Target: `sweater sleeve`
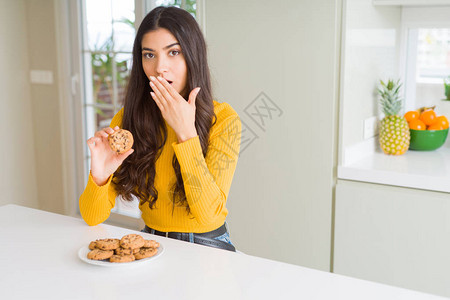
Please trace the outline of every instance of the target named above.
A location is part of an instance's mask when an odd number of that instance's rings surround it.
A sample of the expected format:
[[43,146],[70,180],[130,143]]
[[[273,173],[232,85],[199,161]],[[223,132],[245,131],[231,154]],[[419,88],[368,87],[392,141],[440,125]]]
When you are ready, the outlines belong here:
[[82,217],[88,225],[92,226],[97,225],[105,221],[109,217],[111,209],[115,206],[115,199],[117,194],[112,186],[111,182],[113,175],[110,176],[106,184],[102,186],[98,186],[94,181],[90,171],[89,176],[86,188],[80,197],[79,202],[80,212]]
[[[105,221],[109,217],[111,210],[115,205],[115,200],[117,193],[111,183],[113,175],[110,176],[106,184],[102,186],[98,186],[93,180],[91,172],[89,172],[89,178],[85,189],[79,199],[79,206],[81,215],[87,224],[91,226],[97,225]],[[121,127],[122,121],[123,109],[114,116],[109,127],[113,128],[117,126]]]
[[216,222],[215,220],[226,208],[225,206],[238,160],[241,138],[241,122],[237,114],[233,114],[222,121],[218,128],[217,133],[210,137],[210,143],[205,158],[203,155],[199,137],[197,136],[179,144],[173,142],[172,146],[179,163],[183,179],[186,196],[191,212],[199,223],[205,225]]

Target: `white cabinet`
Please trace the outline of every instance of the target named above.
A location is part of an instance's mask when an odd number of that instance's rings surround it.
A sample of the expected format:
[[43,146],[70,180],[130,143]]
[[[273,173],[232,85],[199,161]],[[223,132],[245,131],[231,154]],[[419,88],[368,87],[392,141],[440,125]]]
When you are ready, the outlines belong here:
[[334,266],[335,273],[445,296],[450,298],[450,194],[444,193],[342,180],[338,180],[336,191]]

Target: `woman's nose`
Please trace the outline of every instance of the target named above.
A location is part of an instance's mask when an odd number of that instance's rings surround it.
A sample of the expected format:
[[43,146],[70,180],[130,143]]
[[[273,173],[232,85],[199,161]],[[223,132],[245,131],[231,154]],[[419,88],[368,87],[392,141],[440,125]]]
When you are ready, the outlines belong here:
[[168,69],[168,64],[167,59],[163,58],[159,58],[157,61],[156,69],[156,73],[158,73],[160,75],[167,71]]

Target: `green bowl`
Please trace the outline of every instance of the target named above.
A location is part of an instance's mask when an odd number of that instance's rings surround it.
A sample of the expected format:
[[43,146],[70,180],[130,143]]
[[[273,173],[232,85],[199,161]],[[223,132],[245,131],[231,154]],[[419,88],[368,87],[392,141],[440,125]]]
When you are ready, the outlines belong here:
[[426,151],[435,150],[442,146],[445,142],[448,134],[449,129],[441,130],[416,130],[410,129],[410,136],[411,136],[409,149],[412,150]]

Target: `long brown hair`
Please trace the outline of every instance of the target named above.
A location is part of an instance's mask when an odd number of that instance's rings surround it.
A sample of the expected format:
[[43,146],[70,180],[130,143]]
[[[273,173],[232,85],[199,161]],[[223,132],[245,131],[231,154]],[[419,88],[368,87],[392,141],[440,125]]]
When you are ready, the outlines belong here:
[[[167,130],[161,113],[155,102],[151,99],[149,81],[144,72],[142,65],[142,47],[141,43],[144,35],[149,32],[160,28],[164,28],[170,31],[180,44],[181,49],[187,65],[187,85],[185,90],[189,92],[196,87],[202,87],[196,98],[195,126],[198,134],[204,157],[208,147],[209,134],[213,118],[216,119],[212,98],[210,75],[207,59],[206,44],[202,33],[196,21],[187,11],[174,7],[156,7],[143,20],[136,35],[133,48],[133,61],[124,104],[124,111],[122,128],[130,130],[134,137],[134,153],[128,157],[114,174],[113,182],[118,194],[122,196],[124,200],[131,201],[133,195],[139,199],[141,205],[148,202],[149,208],[153,209],[158,198],[158,192],[154,187],[155,171],[155,164],[167,139]],[[176,181],[172,189],[173,193],[173,210],[176,205],[185,206],[188,213],[190,212],[186,197],[180,166],[175,154],[171,162],[176,175]]]

